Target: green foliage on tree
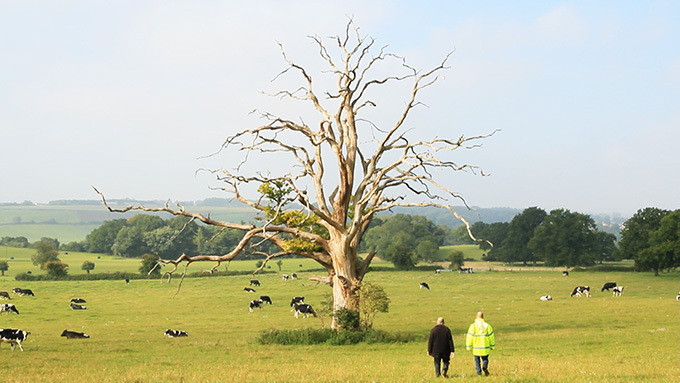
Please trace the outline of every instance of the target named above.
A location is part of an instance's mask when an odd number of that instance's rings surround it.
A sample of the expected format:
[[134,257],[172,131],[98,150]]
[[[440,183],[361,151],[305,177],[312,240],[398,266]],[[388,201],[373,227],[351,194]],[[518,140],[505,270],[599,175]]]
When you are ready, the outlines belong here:
[[126,225],[128,219],[116,219],[114,220],[106,221],[87,235],[85,241],[87,245],[87,252],[100,253],[113,254],[113,246],[120,230]]
[[56,278],[64,277],[68,275],[68,269],[69,265],[65,263],[58,261],[49,261],[44,264],[44,269],[49,277]]
[[385,313],[389,311],[390,300],[383,288],[379,285],[366,282],[363,282],[357,291],[357,296],[359,300],[358,304],[360,321],[360,326],[362,330],[369,330],[372,328],[375,315],[380,312]]
[[601,231],[597,231],[595,234],[595,251],[597,258],[601,264],[605,261],[612,261],[617,248],[616,243],[616,236],[613,234]]
[[279,259],[276,263],[277,267],[278,267],[279,271],[281,271],[283,263],[283,261]]
[[537,207],[530,207],[514,217],[509,224],[506,236],[502,241],[495,243],[494,253],[498,255],[497,259],[501,261],[510,263],[519,262],[526,264],[529,262],[536,262],[540,260],[539,256],[529,249],[528,244],[534,234],[534,230],[542,224],[546,218],[547,214],[544,210]]
[[0,260],[0,272],[3,277],[6,271],[8,270],[9,266],[8,262],[4,260]]
[[457,269],[463,266],[464,264],[464,255],[462,251],[458,250],[452,250],[449,254],[447,258],[447,259],[450,263],[449,268],[453,269]]
[[669,270],[680,266],[680,210],[676,210],[663,216],[660,221],[658,228],[649,234],[649,247],[640,251],[636,259],[636,266],[641,269],[650,270],[654,271],[654,275],[658,276],[661,270]]
[[92,262],[85,260],[87,261],[84,261],[81,267],[81,269],[87,272],[87,274],[90,274],[90,271],[94,269],[95,268],[95,264]]
[[150,252],[144,237],[144,233],[140,228],[132,226],[125,226],[119,231],[112,249],[114,255],[123,257],[134,258],[142,256],[142,255]]
[[58,239],[46,237],[42,237],[40,241],[41,242],[50,242],[55,250],[59,250],[60,246],[60,243]]
[[534,234],[528,244],[529,249],[545,260],[547,266],[564,266],[568,267],[593,265],[598,256],[595,251],[596,233],[596,224],[590,216],[579,213],[572,212],[566,209],[557,209],[550,212],[543,223],[535,229]]
[[147,275],[151,277],[160,277],[160,265],[157,265],[158,261],[158,257],[148,253],[141,256],[141,265],[139,270],[142,275]]
[[[657,276],[661,266],[661,261],[655,257],[660,253],[648,250],[656,244],[652,239],[652,234],[660,228],[662,219],[666,216],[670,214],[670,211],[657,208],[652,208],[648,207],[637,211],[631,218],[624,222],[624,226],[620,233],[621,239],[618,244],[617,258],[635,260],[636,268],[640,270],[652,270]],[[656,241],[662,236],[659,234],[655,239]]]
[[30,246],[30,244],[27,238],[22,236],[15,237],[5,236],[0,241],[0,245],[12,247],[22,248],[26,248]]
[[34,244],[34,248],[36,249],[36,253],[32,255],[32,261],[34,265],[38,266],[42,269],[44,269],[45,264],[52,261],[56,262],[60,261],[58,257],[58,253],[52,241],[45,241],[41,240]]

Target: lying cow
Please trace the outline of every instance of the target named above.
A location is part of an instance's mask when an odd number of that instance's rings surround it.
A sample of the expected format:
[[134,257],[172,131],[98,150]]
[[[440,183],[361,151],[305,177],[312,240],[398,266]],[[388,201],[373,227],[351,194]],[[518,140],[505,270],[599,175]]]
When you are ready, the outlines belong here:
[[10,343],[13,352],[17,344],[22,352],[24,351],[22,347],[21,342],[25,341],[30,332],[17,329],[0,329],[0,342]]
[[253,312],[255,308],[263,309],[262,308],[263,300],[259,299],[258,300],[254,300],[250,301],[249,306],[249,311],[252,312]]
[[11,300],[11,298],[8,292],[4,291],[0,291],[0,298],[2,299],[6,299]]
[[81,298],[73,298],[69,301],[72,303],[80,304],[81,303],[86,303],[86,300],[85,300]]
[[539,298],[539,300],[544,301],[549,301],[553,300],[551,296],[549,295],[544,295]]
[[21,296],[34,296],[34,293],[29,289],[14,288],[13,291],[13,293],[18,295]]
[[295,314],[294,314],[297,319],[299,314],[302,314],[303,318],[307,318],[309,315],[313,315],[315,318],[317,315],[311,305],[305,304],[297,304],[294,306]]
[[249,281],[250,285],[251,286],[259,286],[261,285],[259,281],[254,279]]
[[79,339],[90,338],[90,336],[84,333],[66,330],[64,330],[61,335],[62,337],[66,337],[68,339]]
[[268,296],[260,296],[260,300],[264,303],[267,303],[271,305],[272,303],[271,298]]
[[188,333],[184,331],[167,329],[164,334],[169,337],[171,338],[178,337],[188,337],[189,335]]
[[248,293],[252,293],[256,292],[256,290],[248,287],[245,287],[244,290],[245,291]]
[[573,296],[575,295],[579,297],[582,295],[587,295],[585,296],[589,297],[591,296],[590,291],[590,287],[588,286],[577,286],[573,291],[570,296],[574,297]]
[[84,305],[74,304],[76,303],[71,303],[70,306],[72,310],[86,310],[86,307]]
[[16,308],[14,304],[3,304],[1,305],[0,306],[0,313],[6,312],[10,313],[13,312],[17,314],[19,314],[19,312]]
[[424,289],[430,290],[430,289],[429,285],[425,282],[421,282],[420,285],[420,289],[426,288]]
[[295,296],[297,297],[293,297],[291,301],[290,306],[293,307],[297,304],[304,303],[304,297],[302,296]]
[[617,286],[616,282],[609,282],[605,283],[601,290],[601,292],[605,291],[606,290],[608,291],[613,288]]
[[624,288],[623,286],[617,286],[613,288],[613,296],[621,296],[623,292]]

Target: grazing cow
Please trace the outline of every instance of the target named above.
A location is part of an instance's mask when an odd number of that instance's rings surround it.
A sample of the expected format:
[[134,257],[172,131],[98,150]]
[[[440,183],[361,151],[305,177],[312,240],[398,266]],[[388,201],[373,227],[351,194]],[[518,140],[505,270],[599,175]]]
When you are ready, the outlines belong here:
[[435,274],[440,274],[442,272],[450,272],[453,270],[449,269],[436,269],[435,272]]
[[260,296],[260,300],[264,303],[269,303],[271,305],[272,303],[271,298],[268,296]]
[[178,337],[188,337],[189,335],[188,333],[184,331],[167,329],[164,334],[169,337],[171,338]]
[[564,276],[569,276],[569,272],[567,271],[563,271],[562,274]]
[[459,267],[458,272],[459,273],[473,273],[473,268],[471,267]]
[[676,297],[676,301],[680,301],[680,291]]
[[623,286],[615,286],[617,287],[613,287],[613,296],[621,296],[623,292],[624,288]]
[[573,291],[570,296],[574,297],[573,296],[575,295],[579,297],[582,295],[587,295],[585,296],[589,297],[591,296],[590,291],[590,287],[588,286],[577,286]]
[[0,313],[5,312],[11,313],[12,312],[19,314],[19,312],[16,308],[14,304],[4,304],[0,305]]
[[21,344],[27,337],[30,333],[30,332],[17,329],[0,329],[0,342],[10,343],[13,352],[17,344],[22,352],[24,351]]
[[70,302],[79,304],[82,303],[86,303],[86,300],[85,300],[81,298],[72,298],[70,301]]
[[425,282],[421,282],[420,285],[420,289],[426,288],[424,289],[430,290],[430,289],[429,285]]
[[249,311],[252,312],[253,312],[255,307],[256,308],[262,309],[263,300],[259,299],[258,300],[254,300],[250,301],[249,307]]
[[304,297],[302,296],[295,296],[297,297],[293,297],[291,301],[290,306],[293,307],[297,304],[305,303],[304,302]]
[[250,279],[250,286],[259,286],[261,285],[259,281],[257,280],[252,279],[251,281]]
[[316,317],[317,315],[313,309],[312,306],[302,303],[304,304],[295,304],[294,306],[295,314],[294,314],[297,319],[299,314],[302,314],[303,318],[307,318],[310,314]]
[[21,296],[26,296],[31,295],[29,296],[34,296],[34,293],[29,289],[14,288],[13,291],[13,293],[18,295]]
[[542,301],[549,301],[553,300],[551,296],[549,295],[545,295],[538,298]]
[[287,274],[282,274],[282,280],[284,281],[288,281],[289,279],[289,275]]
[[244,290],[245,291],[249,293],[252,293],[257,291],[253,289],[248,287],[245,287]]
[[90,336],[84,333],[66,330],[64,330],[61,335],[62,337],[66,337],[68,339],[79,339],[90,338]]
[[70,306],[72,310],[86,310],[86,308],[85,306],[73,303],[71,303]]
[[11,297],[10,297],[8,292],[4,291],[0,291],[0,298],[5,299],[11,300]]
[[129,278],[126,278],[125,280],[126,284],[129,284],[130,282]]
[[606,291],[604,290],[610,291],[608,290],[617,286],[616,282],[608,282],[606,283],[605,283],[601,290],[601,292]]
[[291,275],[291,279],[296,280],[298,279],[298,277],[296,273],[292,273]]

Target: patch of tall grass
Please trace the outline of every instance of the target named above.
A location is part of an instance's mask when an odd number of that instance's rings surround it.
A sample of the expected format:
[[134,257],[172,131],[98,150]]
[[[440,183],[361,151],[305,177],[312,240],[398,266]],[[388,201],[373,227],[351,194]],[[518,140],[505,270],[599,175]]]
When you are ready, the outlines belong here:
[[268,330],[260,334],[256,340],[257,343],[264,345],[278,344],[279,345],[315,345],[319,344],[334,345],[352,345],[362,343],[370,344],[381,343],[407,343],[422,340],[422,336],[419,337],[414,334],[403,332],[390,332],[373,329],[365,331],[338,331],[330,329],[306,328],[301,329],[283,330],[272,329]]

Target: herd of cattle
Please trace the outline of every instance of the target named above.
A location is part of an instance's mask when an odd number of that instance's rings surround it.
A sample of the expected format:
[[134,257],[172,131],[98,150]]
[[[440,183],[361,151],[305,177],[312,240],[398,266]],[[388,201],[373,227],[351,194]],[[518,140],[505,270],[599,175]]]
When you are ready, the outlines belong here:
[[[295,318],[299,318],[300,314],[304,319],[310,315],[316,317],[317,315],[311,305],[304,303],[304,296],[296,296],[291,299],[290,305],[291,309],[294,314]],[[266,295],[261,295],[258,299],[249,301],[249,312],[253,312],[256,309],[263,309],[265,303],[272,305],[273,303],[270,297]],[[296,273],[292,273],[291,275],[285,274],[282,275],[282,279],[287,282],[290,278],[294,280],[298,278]],[[259,280],[252,279],[249,283],[250,286],[261,286]],[[245,287],[244,290],[248,293],[254,293],[257,291],[251,287]]]

